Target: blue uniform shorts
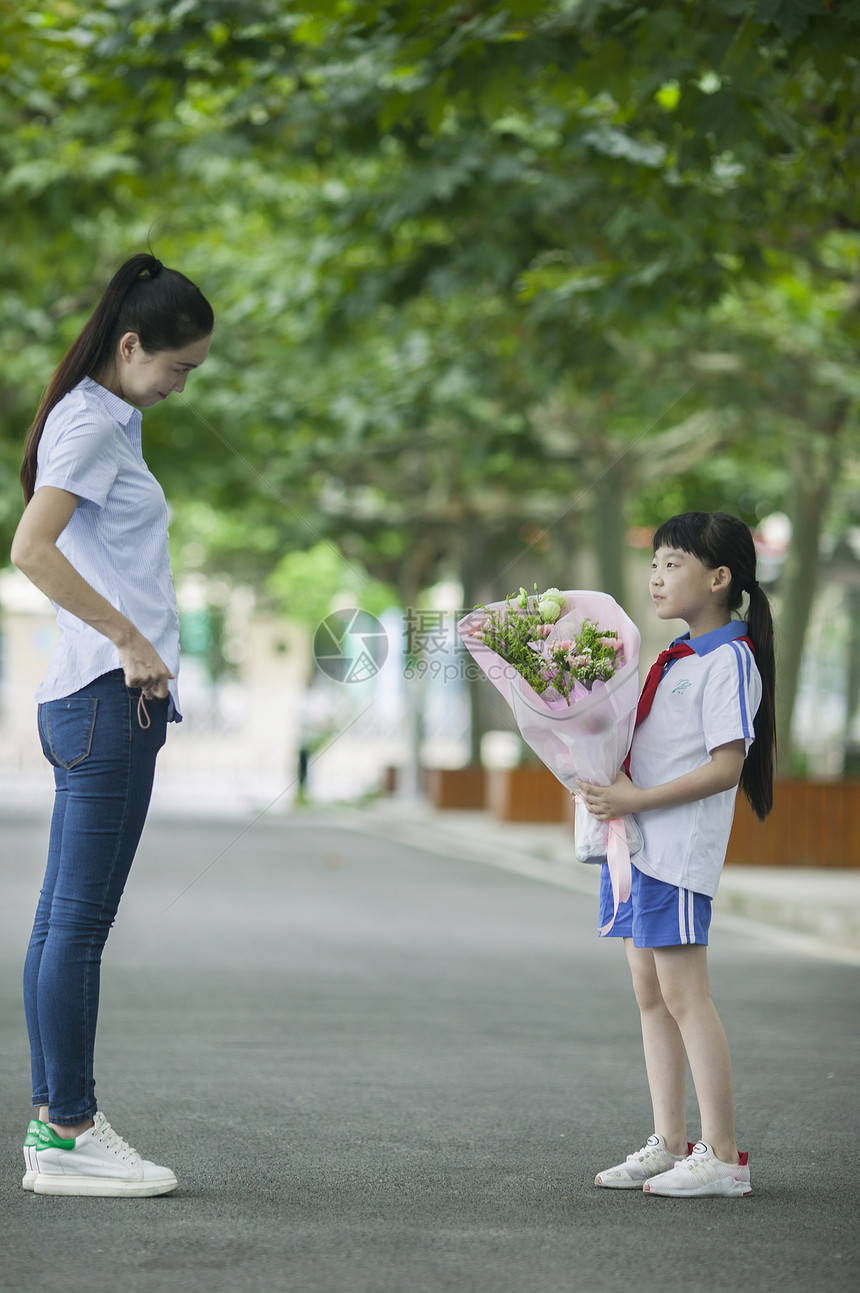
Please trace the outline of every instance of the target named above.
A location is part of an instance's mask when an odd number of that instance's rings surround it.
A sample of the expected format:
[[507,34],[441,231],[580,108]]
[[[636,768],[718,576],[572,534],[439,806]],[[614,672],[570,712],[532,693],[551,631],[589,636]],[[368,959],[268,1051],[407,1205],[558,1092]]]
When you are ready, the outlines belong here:
[[[614,925],[605,937],[633,937],[634,947],[643,948],[696,944],[707,945],[711,913],[711,897],[667,883],[649,876],[632,866],[631,899],[619,905]],[[605,863],[601,868],[600,891],[599,928],[611,920],[614,903],[608,868]]]

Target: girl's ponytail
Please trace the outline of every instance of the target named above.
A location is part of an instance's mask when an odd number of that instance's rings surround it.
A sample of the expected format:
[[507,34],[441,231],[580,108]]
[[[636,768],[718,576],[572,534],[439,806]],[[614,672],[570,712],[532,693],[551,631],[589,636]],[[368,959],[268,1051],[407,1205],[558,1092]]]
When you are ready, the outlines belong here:
[[749,637],[753,645],[757,666],[762,682],[762,698],[754,720],[755,740],[744,763],[739,784],[755,813],[763,821],[770,812],[773,804],[773,781],[776,744],[775,689],[775,664],[773,623],[769,600],[756,581],[749,588],[749,604],[746,617]]
[[38,448],[48,415],[58,402],[86,376],[102,381],[113,365],[117,343],[127,331],[137,332],[144,349],[152,353],[167,349],[178,349],[210,334],[214,325],[213,310],[197,287],[177,271],[166,268],[155,256],[142,252],[127,259],[113,276],[86,325],[61,362],[48,385],[28,434],[20,477],[26,503],[30,503],[35,487]]

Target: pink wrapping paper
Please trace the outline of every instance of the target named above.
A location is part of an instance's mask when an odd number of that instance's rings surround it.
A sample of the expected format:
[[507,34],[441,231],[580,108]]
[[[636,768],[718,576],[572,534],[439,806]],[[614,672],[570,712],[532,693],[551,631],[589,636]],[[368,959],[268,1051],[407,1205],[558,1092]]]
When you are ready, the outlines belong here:
[[[470,611],[458,624],[458,631],[469,652],[512,709],[523,739],[566,788],[575,793],[577,779],[600,785],[612,785],[629,749],[633,734],[639,691],[638,667],[640,636],[635,625],[611,596],[597,591],[565,590],[564,612],[546,638],[547,643],[576,637],[585,619],[593,620],[603,629],[616,632],[624,646],[623,662],[608,682],[595,682],[590,690],[577,685],[569,704],[563,699],[547,701],[532,689],[520,674],[472,633],[485,619],[485,611]],[[580,861],[608,863],[613,888],[614,908],[612,920],[599,931],[605,935],[613,924],[619,904],[630,895],[630,844],[638,847],[639,833],[632,819],[622,818],[605,823],[594,819],[577,796],[575,824],[575,854]],[[502,610],[507,603],[495,601],[486,611]]]

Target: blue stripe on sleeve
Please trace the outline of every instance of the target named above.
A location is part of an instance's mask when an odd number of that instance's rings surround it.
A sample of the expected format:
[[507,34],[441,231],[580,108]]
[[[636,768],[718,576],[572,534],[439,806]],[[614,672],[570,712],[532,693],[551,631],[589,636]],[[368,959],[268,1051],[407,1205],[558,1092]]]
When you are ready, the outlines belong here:
[[730,644],[735,654],[738,672],[739,694],[743,733],[745,739],[754,739],[754,732],[750,713],[749,696],[749,683],[751,668],[751,653],[747,645],[732,641]]

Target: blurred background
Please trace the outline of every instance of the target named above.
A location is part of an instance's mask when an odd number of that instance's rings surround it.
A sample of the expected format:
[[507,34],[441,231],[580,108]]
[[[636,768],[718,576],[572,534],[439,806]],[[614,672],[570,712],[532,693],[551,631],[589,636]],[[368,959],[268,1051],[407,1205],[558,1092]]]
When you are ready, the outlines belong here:
[[[48,379],[122,258],[146,247],[199,284],[217,312],[212,355],[184,392],[144,415],[144,453],[170,501],[172,558],[182,621],[181,725],[160,757],[159,787],[189,808],[237,797],[258,806],[362,799],[382,791],[422,794],[428,770],[519,764],[527,754],[489,684],[469,681],[453,628],[463,610],[534,584],[608,591],[641,626],[645,665],[679,628],[655,623],[647,589],[650,537],[660,520],[685,509],[730,509],[752,526],[778,625],[780,776],[839,781],[860,773],[860,190],[858,5],[812,1],[646,5],[600,0],[395,4],[366,0],[21,1],[0,14],[0,773],[14,787],[50,783],[36,735],[33,695],[55,638],[53,608],[7,562],[22,500],[17,478],[25,434]],[[320,664],[326,632],[347,664],[340,677]],[[372,641],[351,622],[357,608],[381,626]]]

